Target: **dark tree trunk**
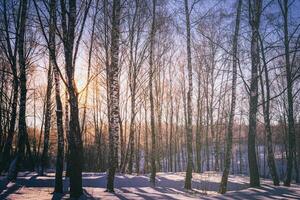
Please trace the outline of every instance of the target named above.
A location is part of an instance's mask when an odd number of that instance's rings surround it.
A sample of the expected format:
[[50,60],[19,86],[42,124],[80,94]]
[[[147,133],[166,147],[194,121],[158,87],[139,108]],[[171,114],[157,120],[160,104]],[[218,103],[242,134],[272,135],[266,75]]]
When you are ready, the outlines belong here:
[[[61,9],[61,19],[63,31],[63,40],[65,60],[65,66],[67,78],[66,82],[67,84],[67,89],[69,97],[70,113],[69,129],[68,144],[69,151],[68,158],[68,167],[70,167],[69,173],[70,177],[70,198],[78,198],[83,194],[82,185],[82,177],[83,155],[83,147],[81,133],[81,128],[79,122],[78,94],[76,85],[74,79],[75,70],[73,52],[74,48],[75,34],[77,14],[76,1],[73,0],[66,6],[65,2],[62,0],[60,5]],[[67,11],[67,6],[69,9],[69,11]],[[68,15],[68,18],[65,16]]]
[[64,151],[64,141],[63,118],[63,112],[62,103],[60,95],[60,78],[58,66],[56,60],[56,49],[55,45],[56,45],[55,37],[56,15],[56,0],[51,0],[50,3],[50,14],[49,35],[49,39],[48,48],[50,53],[50,57],[49,58],[53,66],[55,85],[56,112],[57,134],[57,142],[58,140],[57,149],[56,163],[55,180],[55,185],[54,192],[59,193],[63,193],[63,173]]
[[250,175],[250,187],[256,187],[260,186],[259,173],[256,155],[256,150],[255,148],[256,144],[255,139],[256,141],[257,117],[258,95],[258,66],[260,65],[259,46],[258,42],[259,38],[259,28],[262,2],[259,0],[253,0],[249,2],[249,12],[250,18],[249,20],[252,32],[251,41],[251,60],[252,64],[251,73],[250,98],[249,103],[249,121],[248,144],[248,159]]
[[293,168],[294,156],[296,152],[295,141],[296,137],[295,136],[294,115],[293,104],[293,85],[292,70],[292,66],[290,60],[290,49],[289,44],[290,42],[288,26],[288,12],[289,4],[288,0],[283,0],[283,3],[279,2],[284,21],[283,22],[284,36],[285,58],[285,63],[286,75],[287,89],[288,119],[288,141],[287,162],[287,169],[286,178],[284,182],[285,187],[286,186],[290,186],[292,175]]
[[24,49],[25,43],[25,33],[27,13],[27,8],[28,4],[27,0],[23,0],[25,1],[20,2],[20,14],[21,12],[20,21],[20,25],[18,35],[19,35],[18,42],[18,50],[20,73],[19,79],[20,83],[20,90],[19,113],[19,123],[18,127],[19,131],[18,140],[18,149],[17,156],[15,162],[13,161],[16,167],[12,167],[13,171],[8,172],[8,180],[16,180],[18,172],[20,168],[21,159],[25,159],[25,143],[28,137],[27,135],[26,114],[27,87],[26,84],[27,81],[26,76],[26,61]]
[[[265,139],[266,141],[263,145],[267,145],[267,150],[268,154],[267,157],[267,161],[270,173],[272,177],[274,186],[278,186],[279,184],[279,178],[277,172],[273,150],[272,137],[272,133],[270,119],[270,86],[269,77],[265,55],[264,49],[263,42],[260,37],[260,43],[262,56],[263,64],[263,70],[259,69],[262,73],[264,71],[265,76],[266,94],[266,100],[265,98],[264,85],[263,81],[262,74],[260,75],[261,91],[263,103],[262,102],[263,109],[264,121],[266,137]],[[264,147],[265,150],[265,146]]]
[[13,86],[13,96],[12,105],[11,116],[9,126],[8,133],[5,144],[3,149],[1,162],[0,165],[0,173],[1,175],[2,171],[7,169],[8,167],[8,163],[10,162],[11,154],[10,150],[11,151],[13,139],[15,131],[15,127],[17,115],[17,107],[18,95],[19,83],[17,75],[16,78],[14,75]]
[[65,155],[66,153],[66,177],[70,177],[70,169],[71,171],[70,162],[70,152],[69,143],[70,139],[69,121],[69,104],[68,99],[69,97],[67,89],[65,91],[65,103],[64,101],[65,110],[64,108],[65,114],[65,119],[64,117],[65,125],[65,133],[67,141],[66,150]]
[[56,112],[57,132],[57,137],[58,141],[57,148],[56,167],[55,178],[55,188],[54,192],[61,193],[63,193],[63,172],[64,152],[64,136],[63,123],[63,119],[62,102],[60,96],[60,84],[59,75],[56,68],[54,68],[55,84],[55,88],[56,108]]
[[149,92],[150,108],[151,138],[151,170],[150,181],[155,187],[156,167],[156,140],[155,123],[154,108],[153,87],[153,76],[154,72],[153,67],[154,54],[153,56],[155,38],[156,26],[156,0],[153,0],[152,3],[152,21],[150,37],[150,45],[149,66]]
[[13,74],[13,80],[12,85],[13,91],[13,95],[11,114],[9,124],[8,133],[4,147],[2,153],[2,157],[0,161],[0,173],[1,175],[2,171],[7,169],[8,167],[8,163],[10,163],[10,157],[11,157],[10,153],[12,146],[13,139],[15,131],[15,127],[17,116],[17,104],[18,100],[19,84],[19,79],[17,71],[17,60],[16,56],[17,44],[18,39],[16,36],[15,46],[16,44],[15,49],[12,49],[10,38],[11,38],[9,30],[9,22],[7,14],[7,4],[6,0],[4,0],[3,5],[3,10],[5,30],[5,36],[7,47],[8,55],[10,62],[11,70]]
[[187,167],[186,171],[185,184],[184,188],[189,190],[192,189],[191,183],[192,177],[193,158],[192,143],[193,138],[192,135],[192,74],[193,74],[192,70],[191,49],[191,41],[190,18],[190,11],[188,5],[188,0],[185,0],[185,11],[186,19],[187,45],[187,57],[188,67],[187,65],[188,71],[188,82],[187,103],[187,127],[186,132],[187,158]]
[[202,124],[202,113],[203,109],[201,97],[201,76],[200,72],[201,70],[199,68],[198,75],[198,84],[197,109],[197,116],[196,133],[196,170],[198,173],[202,172],[201,146],[202,145],[201,142]]

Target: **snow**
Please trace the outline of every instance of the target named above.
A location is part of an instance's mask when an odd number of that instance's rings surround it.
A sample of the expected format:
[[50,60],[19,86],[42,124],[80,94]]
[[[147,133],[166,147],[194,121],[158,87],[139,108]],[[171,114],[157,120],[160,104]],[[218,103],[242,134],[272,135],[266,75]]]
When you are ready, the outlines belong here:
[[[281,199],[300,199],[300,185],[293,184],[292,187],[283,187],[285,186],[274,187],[271,180],[261,179],[262,188],[249,188],[249,177],[240,175],[229,175],[228,191],[224,196],[217,193],[219,187],[219,183],[221,179],[221,173],[211,171],[199,174],[193,173],[192,191],[187,191],[183,189],[185,172],[171,173],[157,173],[157,183],[155,188],[151,187],[148,175],[137,175],[117,174],[115,180],[115,194],[105,192],[106,180],[106,173],[83,173],[83,178],[84,194],[81,199],[105,199],[109,200],[122,199],[131,199],[135,200],[146,199],[180,199],[184,200],[197,199]],[[65,195],[53,194],[55,173],[49,173],[45,176],[39,176],[35,173],[24,172],[26,173],[20,173],[16,183],[8,183],[4,177],[0,177],[0,199],[17,200],[21,200],[26,199],[30,200],[63,199],[68,199],[68,179],[64,180]]]

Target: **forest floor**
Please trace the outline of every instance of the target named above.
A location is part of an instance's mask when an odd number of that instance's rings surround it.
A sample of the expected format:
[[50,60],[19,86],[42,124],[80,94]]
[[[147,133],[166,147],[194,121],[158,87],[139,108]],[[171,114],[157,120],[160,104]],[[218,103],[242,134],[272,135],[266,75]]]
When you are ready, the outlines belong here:
[[[149,182],[149,177],[146,175],[129,175],[117,174],[115,180],[115,194],[105,192],[106,182],[106,173],[83,173],[83,178],[84,194],[81,199],[103,199],[107,200],[124,199],[136,200],[147,199],[169,199],[173,200],[178,199],[186,200],[193,199],[252,199],[300,199],[300,185],[293,184],[290,188],[282,186],[276,187],[272,186],[272,181],[265,179],[261,179],[261,188],[249,188],[249,177],[240,175],[230,175],[228,185],[228,191],[224,196],[217,193],[221,177],[221,173],[212,172],[208,172],[200,174],[193,173],[192,191],[187,191],[183,189],[185,173],[157,173],[156,187],[154,189]],[[6,183],[4,176],[0,177],[0,199],[19,200],[37,200],[60,199],[69,199],[68,188],[68,180],[64,179],[64,185],[65,195],[61,195],[53,194],[55,173],[49,173],[45,176],[38,176],[36,173],[22,172],[15,183]]]

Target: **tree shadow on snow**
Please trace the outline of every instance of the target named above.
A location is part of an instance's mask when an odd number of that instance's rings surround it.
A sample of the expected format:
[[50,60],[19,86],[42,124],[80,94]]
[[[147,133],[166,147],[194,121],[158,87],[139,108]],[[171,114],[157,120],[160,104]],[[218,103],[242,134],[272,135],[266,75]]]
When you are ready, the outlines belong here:
[[[153,195],[161,199],[172,199],[170,196],[164,195],[165,193],[172,194],[177,194],[179,193],[186,196],[192,196],[196,193],[190,194],[187,192],[183,192],[184,179],[180,180],[174,180],[159,176],[157,176],[156,187],[152,187],[148,177],[145,175],[134,176],[121,174],[117,174],[115,178],[115,188],[119,189],[125,193],[129,193],[133,192],[127,189],[130,188],[135,188],[137,192],[136,195],[141,197],[144,199],[153,199]],[[18,189],[22,186],[29,187],[55,187],[55,180],[54,174],[50,174],[43,176],[34,175],[28,180],[25,173],[23,176],[18,177],[16,186],[15,186],[6,192],[6,196],[12,193]],[[106,180],[107,178],[106,173],[92,173],[94,174],[87,173],[83,175],[83,187],[90,188],[88,187],[97,188],[106,188]],[[192,181],[193,188],[200,190],[204,190],[209,188],[210,192],[211,190],[217,191],[219,187],[219,183],[211,182],[207,181],[203,182],[196,181]],[[231,186],[234,188],[239,188],[246,187],[245,184],[235,183],[229,182],[229,191]],[[64,178],[63,182],[66,193],[69,186],[69,182],[67,178]],[[54,194],[53,195],[52,199],[57,200],[63,199],[64,195]],[[93,199],[91,195],[85,190],[84,199]],[[121,194],[117,193],[114,195],[121,199],[127,199]],[[154,194],[143,188],[151,188],[156,194]]]
[[[262,188],[256,189],[249,189],[241,191],[236,191],[248,188],[248,183],[240,182],[233,182],[229,180],[228,185],[228,190],[229,192],[224,195],[218,195],[214,197],[205,195],[200,191],[218,191],[219,187],[219,183],[206,180],[202,181],[196,180],[192,181],[192,186],[195,190],[190,192],[183,189],[184,183],[184,178],[177,180],[159,175],[157,176],[156,187],[152,187],[148,177],[145,175],[133,176],[131,175],[117,174],[115,178],[115,188],[121,191],[114,194],[118,199],[127,199],[126,193],[134,193],[134,195],[143,199],[175,199],[168,195],[178,194],[189,197],[201,196],[202,199],[229,199],[234,197],[234,199],[259,199],[263,197],[271,198],[278,197],[282,199],[300,199],[300,197],[287,188],[283,187],[277,187],[266,185],[262,185]],[[54,175],[49,174],[46,176],[39,176],[35,175],[29,178],[24,176],[18,177],[17,182],[2,193],[0,193],[0,199],[4,199],[21,188],[22,186],[29,187],[54,187],[55,183],[54,179],[55,179]],[[105,173],[95,173],[91,174],[87,173],[83,173],[83,179],[84,195],[79,199],[90,200],[95,199],[87,190],[90,188],[106,188],[106,181],[107,177]],[[68,192],[66,191],[69,185],[69,181],[65,177],[64,182],[64,190],[67,192],[63,195],[53,194],[52,200],[59,200],[65,197]],[[231,191],[235,191],[231,195]]]
[[[0,199],[6,199],[10,194],[17,193],[18,190],[24,186],[24,184],[21,184],[17,182],[10,182],[7,178],[3,178],[0,183]],[[30,181],[33,180],[38,176],[36,175],[35,175],[31,177],[26,181]],[[24,178],[26,175],[26,174],[21,176]]]

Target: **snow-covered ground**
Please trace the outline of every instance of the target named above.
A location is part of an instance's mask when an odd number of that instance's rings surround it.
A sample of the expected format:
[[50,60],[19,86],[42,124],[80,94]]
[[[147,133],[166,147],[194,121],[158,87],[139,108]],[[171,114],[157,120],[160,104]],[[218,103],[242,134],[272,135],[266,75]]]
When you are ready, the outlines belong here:
[[[105,199],[109,200],[120,199],[132,199],[136,200],[143,199],[181,199],[185,200],[194,199],[278,199],[300,199],[300,185],[293,185],[290,188],[281,186],[277,187],[272,186],[271,180],[261,180],[262,188],[248,188],[249,178],[245,176],[233,175],[229,177],[228,187],[228,191],[224,196],[217,193],[221,177],[221,173],[211,172],[207,172],[202,174],[193,173],[193,191],[187,191],[183,189],[185,173],[157,173],[157,184],[155,188],[150,186],[148,175],[128,175],[118,174],[115,179],[115,194],[105,192],[106,181],[106,177],[105,173],[84,173],[83,178],[84,194],[81,199]],[[39,176],[35,173],[30,173],[21,173],[16,183],[6,183],[4,177],[0,177],[0,199],[23,200],[23,199],[34,200],[59,199],[68,199],[68,180],[64,180],[64,185],[66,194],[62,196],[52,194],[54,186],[54,173],[48,173],[47,176]]]

